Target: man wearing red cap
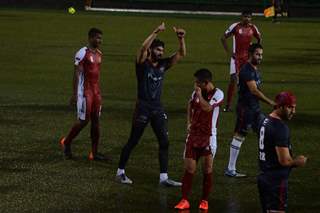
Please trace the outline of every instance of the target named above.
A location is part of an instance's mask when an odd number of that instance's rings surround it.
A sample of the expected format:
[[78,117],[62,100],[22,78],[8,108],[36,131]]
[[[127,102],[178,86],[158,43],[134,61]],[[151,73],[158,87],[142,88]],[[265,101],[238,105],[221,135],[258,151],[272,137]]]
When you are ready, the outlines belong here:
[[276,96],[275,101],[276,104],[273,111],[264,119],[259,128],[259,161],[260,173],[257,178],[260,200],[262,207],[264,213],[272,212],[283,213],[286,211],[287,207],[288,179],[290,172],[292,168],[304,166],[307,160],[306,156],[300,155],[294,158],[292,156],[289,128],[283,121],[290,121],[295,113],[296,103],[296,97],[290,92],[281,92]]

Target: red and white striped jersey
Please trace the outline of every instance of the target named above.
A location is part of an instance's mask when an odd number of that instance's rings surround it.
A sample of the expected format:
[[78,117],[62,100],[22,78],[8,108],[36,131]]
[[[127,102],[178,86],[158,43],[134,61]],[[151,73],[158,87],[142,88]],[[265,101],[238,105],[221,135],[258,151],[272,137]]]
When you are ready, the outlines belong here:
[[257,39],[261,39],[261,35],[257,28],[254,24],[250,23],[247,25],[242,25],[241,21],[236,23],[233,23],[225,32],[225,36],[229,36],[232,35],[233,37],[233,51],[236,55],[236,59],[243,60],[247,60],[248,58],[248,49],[253,38],[254,37]]
[[96,50],[96,51],[91,50],[87,47],[83,47],[77,52],[75,56],[75,60],[74,64],[77,66],[82,66],[83,68],[83,72],[79,73],[78,86],[78,95],[84,95],[89,92],[95,94],[100,94],[100,88],[99,84],[100,74],[100,67],[102,58],[102,54],[100,50]]
[[224,94],[223,93],[220,89],[216,88],[209,92],[207,96],[208,97],[204,97],[212,107],[212,111],[208,112],[206,112],[202,110],[199,102],[199,98],[197,96],[195,92],[193,92],[189,103],[190,103],[191,111],[192,115],[191,118],[191,125],[189,133],[190,136],[194,135],[195,136],[207,136],[216,135],[217,129],[217,125],[219,114],[220,105],[223,103]]

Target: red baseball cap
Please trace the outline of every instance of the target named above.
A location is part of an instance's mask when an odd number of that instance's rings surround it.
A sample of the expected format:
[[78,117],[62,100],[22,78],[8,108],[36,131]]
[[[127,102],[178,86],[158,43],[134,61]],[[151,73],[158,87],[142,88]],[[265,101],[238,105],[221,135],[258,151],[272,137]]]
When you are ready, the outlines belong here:
[[296,98],[294,94],[292,92],[288,91],[283,91],[276,95],[275,100],[276,105],[277,107],[284,106],[292,106],[296,104]]

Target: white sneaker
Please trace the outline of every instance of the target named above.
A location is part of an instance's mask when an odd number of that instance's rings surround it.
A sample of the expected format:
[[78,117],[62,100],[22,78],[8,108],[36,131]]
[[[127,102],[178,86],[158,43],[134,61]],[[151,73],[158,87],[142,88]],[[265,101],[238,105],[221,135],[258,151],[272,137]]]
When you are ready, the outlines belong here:
[[84,7],[84,8],[86,11],[91,10],[91,7],[87,5],[85,6]]
[[182,186],[182,183],[180,182],[174,181],[170,179],[165,179],[167,180],[160,181],[159,184],[163,186],[170,187],[177,187]]
[[118,175],[117,174],[115,180],[120,183],[125,184],[131,184],[134,182],[130,179],[123,173],[124,174]]
[[247,175],[245,174],[240,173],[235,170],[232,170],[226,169],[224,173],[226,176],[231,177],[240,178],[247,177]]

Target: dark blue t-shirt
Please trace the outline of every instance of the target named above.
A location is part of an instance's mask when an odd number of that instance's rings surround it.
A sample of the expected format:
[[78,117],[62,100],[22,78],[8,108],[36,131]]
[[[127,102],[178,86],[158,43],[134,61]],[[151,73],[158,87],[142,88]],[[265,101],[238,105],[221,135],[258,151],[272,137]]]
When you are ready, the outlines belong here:
[[272,172],[276,173],[283,177],[288,176],[292,167],[287,167],[283,166],[279,163],[277,153],[275,147],[288,147],[291,156],[290,132],[288,126],[281,120],[269,116],[264,119],[259,128],[259,162],[260,170],[265,173]]
[[238,92],[238,104],[241,104],[253,110],[259,110],[260,108],[259,101],[258,97],[257,97],[251,93],[247,85],[247,82],[252,80],[256,82],[257,87],[260,91],[261,82],[262,83],[260,75],[258,70],[255,70],[253,66],[249,63],[245,63],[242,67],[239,73]]
[[136,72],[138,87],[138,99],[141,100],[152,103],[160,103],[161,96],[164,76],[165,72],[169,67],[170,58],[166,58],[164,59],[160,59],[157,66],[153,66],[149,60],[145,60],[142,64],[137,64],[136,62]]

